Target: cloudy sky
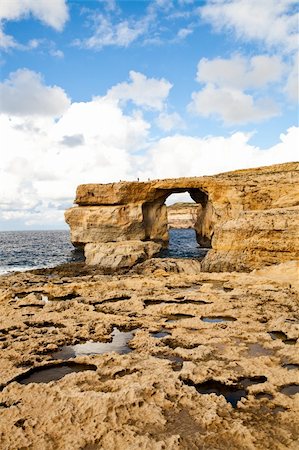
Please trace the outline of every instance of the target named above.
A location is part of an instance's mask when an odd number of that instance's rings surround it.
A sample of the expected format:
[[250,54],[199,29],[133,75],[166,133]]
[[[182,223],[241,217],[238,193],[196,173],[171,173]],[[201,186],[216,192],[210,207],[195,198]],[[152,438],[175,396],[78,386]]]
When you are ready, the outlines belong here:
[[64,227],[63,211],[73,203],[76,186],[81,183],[104,183],[112,181],[215,174],[224,171],[290,161],[298,159],[298,54],[298,3],[294,0],[151,0],[120,1],[112,0],[0,0],[0,68],[1,72],[0,93],[0,230],[25,229],[59,229]]

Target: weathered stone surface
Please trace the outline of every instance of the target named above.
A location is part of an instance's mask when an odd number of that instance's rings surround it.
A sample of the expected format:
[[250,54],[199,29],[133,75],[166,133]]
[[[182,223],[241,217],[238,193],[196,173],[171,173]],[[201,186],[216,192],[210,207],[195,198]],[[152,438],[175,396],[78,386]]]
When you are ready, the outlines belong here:
[[127,241],[103,243],[90,243],[85,245],[84,251],[87,265],[98,265],[103,268],[119,269],[120,268],[128,268],[147,259],[151,258],[161,250],[161,245],[157,243],[149,241],[146,242],[130,240],[132,241]]
[[[202,273],[189,275],[185,272],[173,274],[164,260],[159,269],[144,276],[136,272],[121,276],[104,276],[88,267],[84,276],[77,276],[77,265],[72,265],[0,277],[0,435],[1,449],[64,450],[98,449],[209,450],[296,450],[299,437],[299,393],[287,394],[284,389],[290,385],[297,387],[299,365],[298,264],[290,262],[249,273]],[[110,341],[114,327],[134,333],[128,344],[132,351],[126,355],[110,352],[77,356],[68,361],[87,364],[95,369],[66,375],[59,380],[43,383],[20,384],[17,377],[42,367],[56,367],[55,353],[64,346]],[[223,395],[195,390],[204,383],[224,384],[228,389],[244,379],[250,382],[234,408]],[[202,318],[233,317],[235,321],[205,322]]]
[[75,207],[66,211],[65,215],[66,221],[70,227],[71,231],[71,240],[74,245],[81,246],[87,243],[110,242],[127,240],[132,239],[138,239],[143,240],[145,237],[145,230],[143,220],[142,206],[139,204],[129,204],[127,205],[97,206],[85,207]]
[[81,244],[128,240],[151,240],[166,244],[168,239],[166,206],[164,202],[171,193],[188,191],[193,199],[200,205],[195,225],[197,240],[202,247],[212,247],[203,264],[203,270],[243,270],[248,271],[266,264],[279,263],[287,260],[299,258],[298,248],[293,243],[299,239],[298,230],[295,222],[299,207],[299,163],[287,163],[273,166],[238,171],[207,177],[158,180],[144,183],[134,182],[125,182],[103,185],[83,185],[78,187],[76,201],[80,206],[66,212],[66,219],[71,228],[71,240],[76,245]]
[[195,196],[198,189],[208,193],[213,203],[226,203],[226,207],[234,206],[238,204],[244,209],[266,209],[270,207],[294,206],[299,204],[299,194],[294,192],[294,186],[298,181],[299,162],[295,162],[251,169],[239,170],[212,176],[185,178],[157,180],[146,182],[125,182],[105,184],[86,184],[78,186],[75,203],[79,205],[100,205],[123,204],[154,201],[167,198],[171,193],[189,191]]
[[290,260],[298,260],[299,254],[299,207],[286,208],[250,211],[244,211],[236,218],[217,225],[213,239],[213,249],[209,251],[202,264],[203,270],[212,271],[228,271],[237,269],[248,271],[260,267],[264,264],[273,264]]
[[200,210],[202,208],[200,204],[194,203],[176,203],[167,207],[167,211],[168,227],[171,228],[183,229],[194,228],[197,221]]

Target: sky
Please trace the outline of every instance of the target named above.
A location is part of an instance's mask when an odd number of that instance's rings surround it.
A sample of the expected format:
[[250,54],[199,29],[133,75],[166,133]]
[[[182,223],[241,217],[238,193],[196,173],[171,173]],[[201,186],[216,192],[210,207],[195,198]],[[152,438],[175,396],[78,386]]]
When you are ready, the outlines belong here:
[[63,213],[73,202],[77,185],[84,183],[103,183],[119,181],[210,175],[226,171],[298,160],[299,136],[298,117],[298,3],[294,0],[150,0],[1,0],[0,7],[0,230],[59,229],[66,227]]

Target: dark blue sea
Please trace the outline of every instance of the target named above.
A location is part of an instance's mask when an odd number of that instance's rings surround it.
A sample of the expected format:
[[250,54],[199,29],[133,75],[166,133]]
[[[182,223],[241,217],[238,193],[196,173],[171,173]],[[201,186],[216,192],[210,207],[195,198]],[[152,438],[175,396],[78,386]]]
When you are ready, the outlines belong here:
[[[83,260],[82,253],[74,248],[71,243],[69,237],[69,231],[8,231],[0,232],[0,274],[16,271],[23,271],[37,268],[52,267],[63,263],[72,262]],[[197,243],[195,237],[195,231],[191,229],[182,230],[172,229],[169,232],[170,239],[168,249],[163,249],[159,257],[184,258],[195,258],[202,259],[207,251],[200,248]]]

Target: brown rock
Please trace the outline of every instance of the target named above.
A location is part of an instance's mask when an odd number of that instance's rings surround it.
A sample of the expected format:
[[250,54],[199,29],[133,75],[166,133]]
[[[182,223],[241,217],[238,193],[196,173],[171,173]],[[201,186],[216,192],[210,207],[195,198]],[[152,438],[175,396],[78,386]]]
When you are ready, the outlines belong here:
[[89,243],[85,245],[84,251],[86,259],[86,264],[91,265],[98,265],[103,268],[117,269],[122,268],[128,268],[147,259],[151,258],[161,250],[161,245],[157,243],[149,241],[146,242],[130,240],[132,241],[127,241],[103,243]]
[[71,241],[76,246],[81,246],[87,243],[110,242],[127,240],[132,239],[138,239],[143,240],[145,237],[145,231],[143,221],[142,205],[138,204],[129,204],[127,205],[95,206],[84,207],[74,207],[66,211],[65,216],[66,221],[70,227],[71,231]]

